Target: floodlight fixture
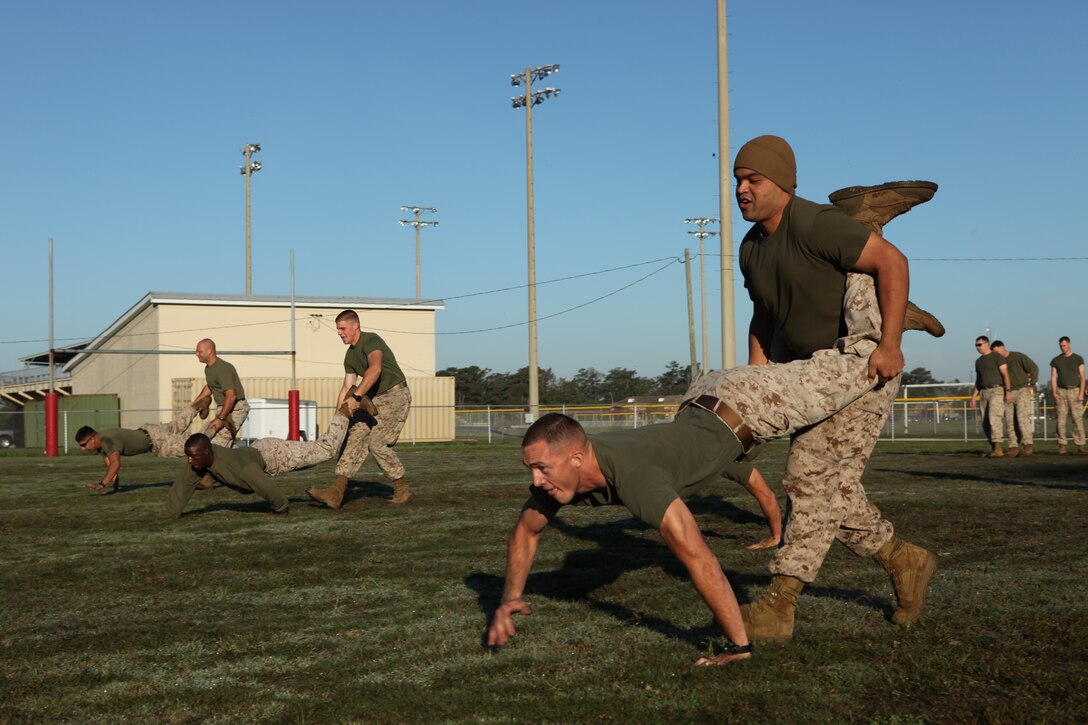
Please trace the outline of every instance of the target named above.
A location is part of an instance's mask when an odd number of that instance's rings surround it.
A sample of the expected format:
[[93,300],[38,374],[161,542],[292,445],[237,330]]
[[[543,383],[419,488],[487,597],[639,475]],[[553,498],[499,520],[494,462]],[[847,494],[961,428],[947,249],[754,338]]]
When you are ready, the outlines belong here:
[[252,293],[251,278],[251,189],[250,182],[252,175],[262,168],[261,162],[252,160],[252,154],[260,152],[261,148],[259,143],[248,143],[241,148],[241,153],[245,158],[245,162],[240,168],[240,172],[245,178],[246,187],[245,218],[245,284],[247,296]]
[[434,221],[421,220],[420,215],[425,212],[434,213],[438,210],[433,207],[426,207],[418,205],[404,205],[400,207],[402,211],[409,211],[414,214],[414,218],[407,220],[398,220],[398,224],[402,227],[406,225],[412,226],[415,230],[416,272],[416,298],[421,300],[421,270],[420,229],[432,226],[437,227],[440,222]]

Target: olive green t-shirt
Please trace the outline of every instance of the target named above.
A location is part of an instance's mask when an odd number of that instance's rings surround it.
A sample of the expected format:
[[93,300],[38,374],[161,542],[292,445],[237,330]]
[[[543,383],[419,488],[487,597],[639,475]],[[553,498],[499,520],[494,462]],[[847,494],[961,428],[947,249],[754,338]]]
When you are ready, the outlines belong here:
[[1032,385],[1038,380],[1038,367],[1032,359],[1025,354],[1017,351],[1010,351],[1006,359],[1007,369],[1010,380],[1010,385],[1014,390]]
[[[216,480],[231,487],[248,491],[256,490],[264,484],[275,484],[265,470],[265,462],[259,450],[251,447],[230,449],[217,446],[213,446],[214,455],[212,464],[207,471]],[[196,484],[203,478],[203,474],[193,470],[187,462],[181,468],[176,476],[169,492],[167,504],[167,516],[176,516],[180,514],[195,490]]]
[[992,351],[985,355],[981,355],[975,360],[976,376],[976,385],[980,390],[993,387],[1003,387],[1004,381],[1000,372],[1000,366],[1006,364],[1005,358],[996,352]]
[[106,457],[117,451],[123,456],[137,455],[151,452],[152,448],[150,438],[144,430],[118,429],[108,429],[98,432],[101,444],[100,452]]
[[353,373],[361,377],[369,367],[368,355],[376,350],[380,350],[382,354],[381,373],[377,381],[369,391],[357,391],[358,394],[366,394],[374,397],[405,381],[405,377],[401,371],[393,353],[381,337],[376,334],[363,331],[360,335],[359,341],[355,344],[349,346],[346,352],[344,362],[345,373]]
[[234,366],[221,358],[217,358],[216,363],[205,367],[205,375],[207,384],[212,393],[215,402],[217,406],[223,405],[225,397],[225,391],[233,389],[238,400],[244,400],[246,396],[238,375]]
[[1063,355],[1059,355],[1052,359],[1050,364],[1057,372],[1057,383],[1059,387],[1066,388],[1080,387],[1080,378],[1079,367],[1084,364],[1083,356],[1072,352],[1068,357]]
[[786,207],[780,224],[773,234],[764,237],[758,224],[754,225],[745,236],[740,247],[740,265],[751,300],[767,308],[783,336],[783,340],[797,358],[808,358],[815,350],[831,348],[836,339],[847,333],[843,313],[843,302],[847,272],[854,267],[869,237],[869,229],[833,206],[817,204],[799,197],[793,197]]
[[[742,452],[741,445],[731,431],[711,412],[692,406],[678,413],[674,421],[636,429],[591,435],[590,442],[607,483],[606,489],[576,495],[570,503],[595,506],[624,505],[636,516],[652,527],[659,528],[666,510],[672,502],[702,486],[719,481],[723,475],[746,484],[752,470],[751,464],[735,461]],[[561,507],[553,498],[537,486],[530,486],[530,495],[543,510],[553,513]]]

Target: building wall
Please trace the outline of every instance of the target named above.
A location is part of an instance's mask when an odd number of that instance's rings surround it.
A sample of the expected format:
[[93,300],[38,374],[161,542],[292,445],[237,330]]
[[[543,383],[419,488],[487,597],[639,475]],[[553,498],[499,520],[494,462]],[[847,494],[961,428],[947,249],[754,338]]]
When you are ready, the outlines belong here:
[[[160,378],[162,363],[167,358],[159,355],[145,355],[102,354],[91,356],[72,373],[72,391],[74,395],[116,394],[121,402],[120,427],[133,428],[148,422],[160,422],[164,420],[160,412],[162,405]],[[159,311],[153,306],[142,312],[127,326],[101,345],[103,349],[156,349],[159,326]],[[169,398],[169,380],[167,392]]]
[[[194,379],[202,386],[204,368],[195,357],[195,344],[206,336],[214,340],[223,357],[236,367],[248,397],[285,397],[292,373],[291,355],[231,355],[231,351],[288,351],[292,348],[290,306],[233,305],[225,303],[180,304],[168,301],[152,305],[101,345],[105,349],[135,349],[177,351],[184,354],[138,355],[90,355],[72,371],[73,394],[117,393],[121,401],[121,426],[128,427],[168,420],[185,383],[177,388],[175,380]],[[430,310],[358,308],[363,329],[380,335],[392,350],[411,385],[417,406],[453,405],[451,385],[448,392],[444,386],[423,381],[433,377],[436,369],[435,312]],[[296,373],[302,398],[316,400],[319,406],[331,406],[342,382],[345,347],[335,332],[335,316],[344,308],[337,306],[299,306],[295,310]],[[453,437],[451,408],[448,439],[442,421],[410,421],[416,429],[426,428],[428,440],[447,440]],[[302,384],[306,379],[329,381],[309,392]],[[247,380],[278,380],[283,382],[251,388]],[[327,425],[328,410],[319,416],[319,425]]]

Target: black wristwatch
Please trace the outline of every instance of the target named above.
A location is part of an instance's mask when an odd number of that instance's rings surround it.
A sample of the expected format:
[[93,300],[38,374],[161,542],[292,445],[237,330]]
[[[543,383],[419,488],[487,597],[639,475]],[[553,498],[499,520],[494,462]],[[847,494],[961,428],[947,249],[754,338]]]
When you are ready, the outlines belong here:
[[363,397],[357,394],[351,394],[351,396],[355,401],[360,402],[361,402],[362,398]]

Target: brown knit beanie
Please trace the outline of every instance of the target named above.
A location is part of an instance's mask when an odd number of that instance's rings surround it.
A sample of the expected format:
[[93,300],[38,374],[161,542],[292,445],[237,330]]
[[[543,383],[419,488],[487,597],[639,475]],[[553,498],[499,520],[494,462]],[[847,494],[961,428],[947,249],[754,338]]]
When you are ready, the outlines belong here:
[[756,171],[770,179],[787,193],[794,194],[797,185],[795,156],[788,142],[778,136],[764,135],[751,140],[744,144],[737,153],[734,165],[734,173],[737,168],[747,168]]

